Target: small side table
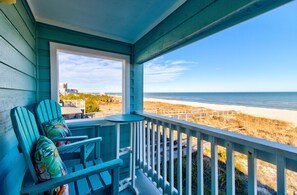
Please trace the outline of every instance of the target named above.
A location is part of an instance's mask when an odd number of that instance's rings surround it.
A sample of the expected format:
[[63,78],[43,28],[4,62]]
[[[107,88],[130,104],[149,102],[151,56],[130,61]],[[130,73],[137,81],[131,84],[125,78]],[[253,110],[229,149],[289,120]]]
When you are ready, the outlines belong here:
[[[116,123],[116,158],[121,158],[119,157],[125,154],[130,153],[130,176],[120,181],[120,187],[119,191],[121,191],[126,188],[129,187],[138,195],[138,191],[135,186],[135,179],[136,175],[135,171],[136,167],[136,153],[135,155],[136,149],[136,123],[144,120],[144,117],[138,115],[128,114],[120,114],[118,115],[114,115],[106,117],[105,120]],[[130,123],[130,146],[124,148],[120,148],[120,125],[124,123]]]

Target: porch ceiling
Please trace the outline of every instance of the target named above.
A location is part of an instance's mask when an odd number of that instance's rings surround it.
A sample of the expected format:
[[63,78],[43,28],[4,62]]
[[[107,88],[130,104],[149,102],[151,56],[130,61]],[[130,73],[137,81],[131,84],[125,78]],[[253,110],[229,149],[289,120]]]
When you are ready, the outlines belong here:
[[113,39],[130,43],[134,43],[185,2],[187,0],[151,0],[147,1],[139,0],[131,1],[133,0],[90,0],[86,1],[76,0],[69,1],[65,0],[27,0],[30,7],[36,20],[40,22],[66,28],[86,33]]

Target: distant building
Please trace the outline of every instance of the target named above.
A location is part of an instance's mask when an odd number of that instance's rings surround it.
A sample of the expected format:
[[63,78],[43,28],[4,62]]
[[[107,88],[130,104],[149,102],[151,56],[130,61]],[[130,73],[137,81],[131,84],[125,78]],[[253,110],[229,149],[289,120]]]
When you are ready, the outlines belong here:
[[59,94],[61,95],[65,95],[63,96],[67,95],[67,83],[59,83]]
[[78,94],[78,90],[76,89],[67,89],[67,93],[70,94]]
[[78,90],[76,89],[68,89],[68,84],[66,83],[59,83],[59,93],[60,95],[64,95],[64,96],[68,94],[78,94]]

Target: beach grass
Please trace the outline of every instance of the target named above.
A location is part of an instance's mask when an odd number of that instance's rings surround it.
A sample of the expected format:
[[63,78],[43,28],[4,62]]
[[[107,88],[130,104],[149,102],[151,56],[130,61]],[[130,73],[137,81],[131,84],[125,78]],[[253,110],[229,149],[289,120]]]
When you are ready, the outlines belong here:
[[[290,121],[271,119],[264,114],[255,116],[251,115],[250,112],[246,113],[238,111],[230,114],[214,115],[211,113],[217,112],[213,108],[187,105],[179,103],[175,104],[169,101],[168,102],[155,100],[151,101],[144,101],[144,111],[150,112],[161,115],[174,117],[179,116],[184,120],[233,132],[268,140],[297,147],[297,129],[296,124]],[[267,189],[271,189],[276,190],[276,166],[259,160],[258,161],[257,166],[258,171],[257,175],[258,181],[261,185],[262,190],[266,191],[263,186],[267,185]],[[114,97],[117,101],[107,102],[100,102],[100,114],[104,115],[112,113],[122,113],[122,103],[120,97]],[[244,154],[235,153],[235,166],[237,171],[246,175],[247,173],[247,158]],[[297,191],[297,181],[293,178],[297,178],[297,174],[287,170],[288,175],[287,180],[288,193],[292,194]],[[226,151],[224,148],[219,148],[219,158],[220,162],[224,162]],[[210,158],[210,149],[206,147],[204,154],[207,158]],[[200,112],[201,113],[207,113],[204,115],[195,115]],[[246,180],[242,175],[239,179]],[[266,176],[270,174],[270,178]],[[261,113],[265,113],[265,110]]]

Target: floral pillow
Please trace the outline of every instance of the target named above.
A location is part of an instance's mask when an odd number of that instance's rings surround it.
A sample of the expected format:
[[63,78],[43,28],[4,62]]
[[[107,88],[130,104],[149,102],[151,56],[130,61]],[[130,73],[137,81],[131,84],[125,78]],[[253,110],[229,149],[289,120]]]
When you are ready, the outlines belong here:
[[[57,138],[61,138],[71,136],[71,132],[67,126],[63,117],[59,117],[59,118],[53,120],[49,122],[47,122],[43,124],[45,132],[48,138],[52,139]],[[69,141],[57,141],[59,142],[55,142],[55,143],[57,147],[63,145],[68,144],[71,142]]]
[[[54,178],[58,178],[63,176],[67,174],[65,166],[60,157],[56,147],[52,141],[46,137],[41,135],[37,142],[35,151],[34,156],[34,163],[37,174],[40,181],[46,181]],[[69,195],[68,184],[67,184],[54,188],[54,194],[65,195]]]

